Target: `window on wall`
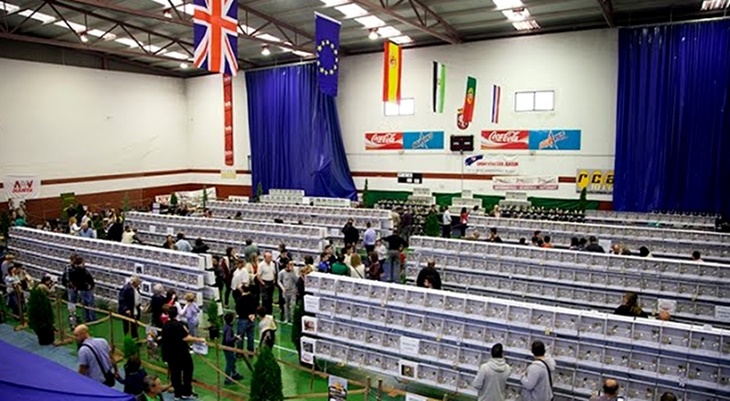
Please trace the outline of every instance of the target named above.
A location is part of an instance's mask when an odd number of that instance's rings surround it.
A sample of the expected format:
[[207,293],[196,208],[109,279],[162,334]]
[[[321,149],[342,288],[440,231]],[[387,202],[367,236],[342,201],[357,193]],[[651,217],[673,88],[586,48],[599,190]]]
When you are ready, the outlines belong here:
[[384,102],[384,116],[400,116],[415,115],[415,98],[401,98],[400,104]]
[[515,111],[518,112],[545,111],[554,111],[554,91],[531,91],[529,92],[515,92]]

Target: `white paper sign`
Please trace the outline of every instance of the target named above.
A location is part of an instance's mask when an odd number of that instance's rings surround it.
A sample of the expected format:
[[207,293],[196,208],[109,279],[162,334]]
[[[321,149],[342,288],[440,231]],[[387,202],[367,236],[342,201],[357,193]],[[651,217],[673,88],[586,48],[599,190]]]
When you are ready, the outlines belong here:
[[309,316],[306,316],[302,317],[302,332],[310,334],[316,334],[317,332],[317,327],[318,319],[314,317]]
[[156,234],[156,226],[154,225],[150,225],[149,228],[149,232],[154,234],[155,232]]
[[408,393],[406,393],[405,400],[406,401],[426,401],[429,400],[425,397],[419,395]]
[[315,296],[307,295],[305,295],[304,302],[304,307],[306,312],[313,313],[319,313],[319,308],[320,298]]
[[407,355],[413,355],[415,356],[419,355],[420,340],[404,336],[400,336],[400,353]]
[[726,322],[730,322],[730,307],[722,306],[716,306],[715,309],[715,319],[719,321]]
[[170,227],[168,227],[166,231],[167,235],[174,235],[174,228]]
[[300,361],[309,364],[314,364],[314,351],[316,344],[316,340],[311,338],[305,337],[300,338],[300,350],[301,348],[300,357]]

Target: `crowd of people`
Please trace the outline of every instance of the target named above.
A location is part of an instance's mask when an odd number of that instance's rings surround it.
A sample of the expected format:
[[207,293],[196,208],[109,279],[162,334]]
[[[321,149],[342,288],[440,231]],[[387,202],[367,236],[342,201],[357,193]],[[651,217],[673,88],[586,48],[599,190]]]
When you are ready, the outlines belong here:
[[[524,371],[520,377],[521,393],[521,401],[550,401],[554,399],[554,384],[553,377],[556,367],[555,361],[547,352],[545,344],[538,340],[531,343],[531,351],[533,359]],[[498,342],[491,347],[491,358],[485,363],[480,366],[472,385],[477,391],[478,401],[503,401],[507,399],[507,382],[512,372],[512,368],[507,362],[504,356],[504,346]],[[610,378],[605,380],[599,394],[591,397],[589,401],[623,401],[624,397],[620,394],[620,383],[615,379]],[[677,401],[677,397],[672,392],[665,392],[660,396],[659,401]]]
[[[350,219],[341,230],[344,247],[337,249],[330,242],[318,257],[304,256],[299,264],[283,243],[274,252],[262,252],[252,239],[248,239],[240,253],[231,247],[222,255],[213,255],[211,268],[224,310],[222,337],[223,346],[254,352],[257,321],[260,346],[274,347],[278,326],[273,314],[275,300],[280,308],[279,325],[292,323],[295,305],[303,300],[307,275],[314,271],[367,280],[402,282],[410,232],[408,210],[392,211],[394,233],[381,238],[369,222],[361,233]],[[79,372],[102,383],[113,384],[115,380],[124,384],[125,392],[138,396],[138,400],[157,400],[171,386],[174,390],[176,399],[189,399],[195,396],[192,390],[193,365],[189,344],[206,341],[198,335],[202,311],[194,294],[182,294],[181,300],[174,289],[165,289],[160,283],[154,286],[150,302],[144,306],[139,290],[142,280],[135,275],[119,290],[118,313],[129,318],[123,322],[123,332],[137,339],[140,331],[138,325],[146,311],[150,316],[147,343],[161,346],[161,355],[169,369],[171,385],[164,386],[159,377],[145,373],[138,358],[130,358],[124,366],[124,376],[118,370],[105,339],[91,337],[88,325],[76,323],[76,303],[87,306],[77,320],[89,323],[94,321],[94,276],[86,269],[84,259],[73,253],[61,280],[68,294],[69,312],[75,326],[74,335],[79,346]],[[99,216],[84,212],[69,218],[68,233],[90,238],[102,237],[124,243],[142,243],[133,227],[124,224],[123,217],[110,208]],[[544,344],[536,340],[531,349],[534,359],[521,378],[524,400],[547,401],[552,399],[552,376],[556,363],[546,352]],[[491,348],[492,359],[480,367],[472,386],[478,390],[480,401],[504,400],[511,368],[504,358],[503,345],[497,344]],[[36,285],[35,281],[10,254],[2,262],[2,273],[8,304],[15,315],[20,313],[28,290]],[[469,225],[469,211],[463,207],[457,216],[452,216],[448,208],[432,206],[429,213],[430,220],[437,219],[444,237],[450,237],[455,228],[463,238]],[[182,252],[207,253],[211,250],[200,237],[191,243],[184,233],[167,236],[161,247]],[[441,277],[435,262],[431,261],[417,274],[416,285],[423,288],[442,289]],[[638,317],[650,316],[640,306],[637,293],[627,293],[614,314]],[[594,236],[571,239],[570,250],[606,253]],[[225,385],[242,378],[236,366],[238,357],[235,352],[225,351]],[[619,382],[609,379],[604,384],[602,394],[592,401],[618,400]],[[532,247],[553,248],[552,238],[536,230],[529,242]],[[496,227],[491,228],[484,240],[497,243],[503,242]],[[608,252],[623,255],[631,254],[631,250],[619,244],[614,244]],[[50,293],[53,283],[45,276],[37,285]],[[668,311],[660,311],[656,317],[663,320],[670,319]],[[638,256],[651,257],[651,252],[642,246]],[[693,252],[692,259],[702,262],[700,252]],[[661,401],[672,401],[672,394],[664,394]],[[520,244],[527,246],[526,238],[520,238]],[[480,240],[477,232],[471,239]],[[204,216],[212,217],[207,209]],[[278,301],[274,298],[278,288]],[[238,213],[233,219],[241,219]]]

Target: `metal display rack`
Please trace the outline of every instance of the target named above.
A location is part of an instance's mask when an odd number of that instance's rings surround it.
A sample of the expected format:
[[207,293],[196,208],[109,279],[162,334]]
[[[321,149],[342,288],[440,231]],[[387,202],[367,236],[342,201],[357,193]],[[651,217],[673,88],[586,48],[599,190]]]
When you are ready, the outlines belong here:
[[653,400],[665,391],[672,391],[681,399],[689,401],[727,400],[730,395],[730,331],[650,319],[641,319],[471,295],[316,273],[308,276],[305,309],[316,316],[303,318],[302,349],[311,351],[315,358],[387,374],[451,392],[474,395],[470,385],[480,364],[488,360],[491,346],[498,342],[504,344],[507,361],[514,368],[509,383],[508,400],[517,400],[519,378],[531,361],[529,346],[534,339],[543,341],[558,365],[553,377],[556,400],[585,400],[598,391],[605,377],[618,378],[627,401]]

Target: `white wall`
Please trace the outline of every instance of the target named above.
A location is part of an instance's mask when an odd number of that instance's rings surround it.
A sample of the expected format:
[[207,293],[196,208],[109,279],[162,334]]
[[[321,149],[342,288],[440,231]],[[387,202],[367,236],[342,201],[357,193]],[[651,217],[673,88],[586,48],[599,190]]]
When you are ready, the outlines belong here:
[[[0,59],[0,168],[0,176],[11,174],[38,174],[42,179],[67,178],[142,172],[188,169],[187,148],[186,102],[184,82],[179,79],[88,69],[4,59]],[[42,197],[53,197],[70,190],[79,193],[100,192],[178,183],[186,178],[172,179],[168,176],[157,179],[99,181],[81,185],[42,186]]]
[[[415,97],[416,111],[414,116],[384,117],[382,100],[382,53],[343,58],[340,80],[339,112],[348,159],[352,172],[421,172],[460,173],[462,157],[449,151],[365,151],[364,136],[366,132],[441,130],[446,131],[446,148],[450,135],[474,135],[478,148],[481,129],[582,129],[582,148],[579,152],[545,151],[532,156],[527,151],[511,152],[520,155],[520,175],[541,175],[575,176],[576,168],[613,168],[616,108],[617,62],[617,31],[596,30],[470,43],[462,45],[403,50],[402,97]],[[554,112],[514,113],[514,92],[531,90],[555,90],[555,105]],[[475,119],[467,131],[456,129],[456,111],[463,103],[467,74],[478,78]],[[446,106],[444,114],[432,113],[432,64],[434,60],[447,64]],[[499,126],[490,124],[492,84],[499,84],[503,91]],[[409,186],[397,183],[395,178],[369,178],[369,189],[408,190]],[[574,184],[562,184],[558,191],[536,191],[530,195],[544,197],[577,198]],[[461,180],[424,181],[424,185],[435,191],[450,192],[462,190]],[[480,194],[496,194],[489,181],[464,181],[464,187]],[[356,178],[358,189],[363,187],[364,179]],[[610,197],[591,196],[591,198],[610,200]]]
[[[225,166],[224,153],[224,118],[223,95],[223,78],[219,75],[212,75],[185,80],[185,94],[187,101],[188,138],[187,146],[189,167],[193,169],[219,170],[226,169],[249,170],[247,157],[250,153],[247,100],[244,73],[240,72],[233,80],[234,167]],[[194,174],[192,183],[239,185],[250,185],[250,175],[239,173],[235,180],[227,179],[222,179],[220,175],[202,174]]]

